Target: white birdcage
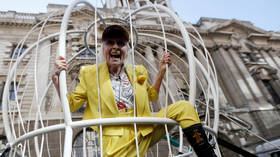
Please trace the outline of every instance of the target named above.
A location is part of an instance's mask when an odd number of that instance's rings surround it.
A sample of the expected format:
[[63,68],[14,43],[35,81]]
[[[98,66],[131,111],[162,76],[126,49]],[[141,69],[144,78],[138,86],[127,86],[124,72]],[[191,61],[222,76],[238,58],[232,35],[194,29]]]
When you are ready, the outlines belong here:
[[[168,155],[175,156],[178,151],[186,154],[177,156],[188,156],[193,154],[183,139],[181,128],[173,131],[179,145],[173,143],[166,125],[178,125],[174,120],[165,118],[134,117],[126,118],[102,118],[83,121],[81,120],[75,121],[75,112],[71,116],[66,95],[76,84],[78,74],[73,72],[77,66],[87,64],[100,63],[98,58],[100,51],[100,29],[110,23],[120,23],[126,26],[130,31],[131,42],[130,46],[131,50],[130,56],[132,65],[143,63],[151,76],[157,72],[156,66],[159,61],[151,53],[156,52],[159,56],[165,51],[171,52],[172,56],[176,61],[167,72],[165,80],[163,84],[165,92],[161,93],[164,98],[161,103],[150,104],[155,113],[158,108],[166,107],[170,103],[182,99],[186,99],[198,108],[205,116],[203,121],[205,128],[212,136],[215,144],[215,136],[218,130],[219,114],[219,99],[217,75],[211,58],[199,34],[193,26],[182,22],[174,12],[166,6],[148,1],[136,1],[131,4],[128,0],[121,3],[125,7],[120,10],[123,14],[117,16],[112,12],[107,12],[103,9],[95,7],[86,1],[76,0],[63,11],[59,10],[51,13],[35,25],[22,40],[16,49],[21,49],[30,36],[37,33],[37,41],[32,44],[17,58],[16,62],[11,62],[6,84],[3,95],[3,117],[8,143],[7,147],[11,147],[14,153],[24,156],[41,156],[45,153],[52,157],[54,149],[51,143],[52,136],[60,137],[55,139],[59,150],[55,152],[61,156],[79,156],[79,152],[84,156],[99,156],[102,152],[102,138],[98,141],[95,132],[84,129],[91,126],[99,126],[101,130],[103,125],[124,124],[133,124],[136,129],[138,124],[165,124],[168,150]],[[61,105],[51,81],[50,73],[55,56],[50,53],[43,53],[49,49],[51,50],[57,45],[57,56],[66,57],[69,65],[69,71],[73,70],[69,75],[65,70],[60,73],[60,85]],[[18,82],[17,86],[22,86],[21,91],[15,88],[15,103],[10,103],[8,92],[10,82]],[[44,36],[43,31],[56,26],[61,26],[58,32]],[[79,15],[90,17],[91,22],[80,24],[84,21]],[[198,87],[202,93],[203,99],[199,99],[196,95]],[[81,131],[78,137],[73,141],[73,132],[77,132],[77,129]],[[103,7],[111,8],[116,7],[113,3],[108,4]],[[56,124],[49,124],[50,119],[56,119]],[[158,155],[158,145],[152,155]],[[219,154],[219,148],[216,143],[216,153]],[[145,44],[150,45],[146,52]],[[177,73],[176,78],[171,73]],[[87,55],[90,51],[94,55]],[[28,63],[24,63],[28,56]],[[192,40],[199,44],[194,45]],[[153,18],[152,22],[146,22]],[[179,52],[173,52],[174,48]],[[74,53],[68,54],[70,50]],[[182,85],[188,87],[183,89]],[[188,28],[191,32],[186,29],[187,24]],[[74,43],[69,46],[69,42]],[[147,154],[149,157],[150,150]],[[82,36],[82,40],[78,40]],[[135,138],[137,143],[137,135]]]

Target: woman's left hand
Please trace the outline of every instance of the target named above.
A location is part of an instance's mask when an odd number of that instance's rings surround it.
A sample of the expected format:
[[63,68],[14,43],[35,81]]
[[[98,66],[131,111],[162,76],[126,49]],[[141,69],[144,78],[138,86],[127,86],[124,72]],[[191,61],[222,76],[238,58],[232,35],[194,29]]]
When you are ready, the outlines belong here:
[[162,80],[164,77],[166,70],[167,65],[166,67],[167,64],[168,66],[168,67],[172,64],[171,59],[170,53],[169,52],[165,52],[162,57],[160,63],[159,71],[157,75],[156,80],[153,85],[153,87],[157,92],[158,94],[159,92]]
[[162,72],[165,72],[166,70],[166,64],[167,64],[169,68],[171,64],[172,64],[171,59],[170,53],[169,52],[165,52],[162,57],[160,63],[160,69],[158,69]]

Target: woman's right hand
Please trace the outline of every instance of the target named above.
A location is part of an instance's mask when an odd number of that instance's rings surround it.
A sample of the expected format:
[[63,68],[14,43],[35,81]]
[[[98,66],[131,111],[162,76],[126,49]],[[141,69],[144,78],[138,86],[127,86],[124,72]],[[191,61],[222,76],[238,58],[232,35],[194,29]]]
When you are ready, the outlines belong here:
[[59,93],[59,75],[62,70],[67,70],[67,64],[65,58],[61,56],[60,56],[56,59],[54,67],[52,74],[52,80],[54,84],[58,91]]

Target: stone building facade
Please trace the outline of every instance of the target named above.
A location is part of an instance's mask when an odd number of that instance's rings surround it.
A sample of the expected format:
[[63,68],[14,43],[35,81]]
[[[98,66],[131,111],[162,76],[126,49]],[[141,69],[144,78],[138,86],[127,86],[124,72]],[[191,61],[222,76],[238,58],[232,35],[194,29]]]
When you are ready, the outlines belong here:
[[[235,20],[210,18],[202,18],[194,26],[203,38],[205,44],[213,59],[217,71],[220,88],[220,117],[219,136],[224,139],[253,153],[256,146],[264,142],[247,131],[247,129],[269,140],[279,139],[280,117],[279,109],[280,105],[280,32],[266,31],[256,27],[251,22]],[[9,11],[0,13],[0,94],[3,93],[5,83],[10,63],[14,63],[20,55],[40,38],[46,37],[51,34],[59,32],[62,17],[66,6],[61,5],[49,4],[47,13],[32,14]],[[17,71],[17,75],[22,76],[23,83],[17,87],[18,98],[13,95],[14,87],[10,87],[10,105],[15,105],[15,99],[22,99],[21,104],[22,118],[30,124],[30,128],[34,128],[37,108],[29,107],[35,104],[34,99],[35,81],[27,81],[38,76],[38,95],[42,96],[50,80],[51,72],[56,55],[58,38],[54,37],[42,43],[38,48],[37,55],[35,49],[23,59]],[[58,99],[53,89],[50,89],[44,101],[44,107],[40,108],[45,125],[63,123],[63,116]],[[155,39],[151,40],[140,36],[137,49],[148,60],[156,66],[160,56],[157,54],[165,49],[163,43]],[[80,66],[95,63],[95,56],[84,50],[68,67],[69,75],[67,81],[70,92],[75,86]],[[142,19],[134,23],[139,33],[160,34],[160,21],[156,19],[157,13],[146,11],[136,17]],[[86,29],[91,22],[94,14],[88,7],[81,7],[73,12],[69,30]],[[126,1],[107,0],[105,7],[99,9],[101,15],[105,17],[122,18],[128,14]],[[72,34],[67,39],[67,58],[74,56],[85,47],[82,35]],[[51,157],[62,153],[58,142],[63,143],[63,131],[56,133],[48,134]],[[172,20],[165,13],[161,12],[166,28],[168,38],[175,38],[180,33]],[[26,40],[21,50],[15,51],[16,46],[21,42],[29,31],[39,22],[42,30],[36,29]],[[55,11],[62,12],[49,20],[44,28],[45,23],[40,23]],[[80,120],[82,116],[82,109],[72,114],[73,120]],[[169,45],[171,50],[182,58],[187,58],[181,51]],[[144,1],[136,3],[131,2],[131,8],[135,9],[145,5]],[[5,136],[4,126],[1,119],[0,126],[0,134],[4,142]],[[203,49],[199,43],[192,41],[199,49],[194,51],[197,58],[201,54],[197,51]],[[172,9],[170,1],[163,0],[158,2]],[[235,154],[222,147],[222,152],[224,156]],[[180,75],[174,72],[170,79],[171,84]],[[75,137],[80,136],[81,129],[75,129]],[[180,90],[188,91],[188,87],[183,83]],[[189,28],[189,24],[185,23],[186,29],[191,33],[196,33]],[[199,99],[202,91],[198,86],[197,94]],[[33,69],[36,57],[38,69]],[[184,67],[176,65],[187,75]],[[18,134],[23,134],[23,129],[16,130]],[[88,45],[94,47],[93,38]],[[143,64],[143,61],[138,57],[136,61]],[[153,72],[149,74],[151,78],[155,77]],[[182,45],[182,40],[178,39],[178,43]],[[176,93],[179,89],[170,89]],[[174,58],[174,65],[178,61]],[[18,76],[16,82],[21,81]],[[162,154],[166,153],[162,147]],[[15,124],[18,116],[16,113]],[[32,149],[31,154],[36,153]],[[35,70],[39,73],[34,75]],[[34,142],[32,138],[29,143]],[[164,104],[160,100],[159,104]],[[155,106],[155,111],[159,110]],[[89,132],[89,136],[94,136]],[[44,154],[49,153],[44,150]]]

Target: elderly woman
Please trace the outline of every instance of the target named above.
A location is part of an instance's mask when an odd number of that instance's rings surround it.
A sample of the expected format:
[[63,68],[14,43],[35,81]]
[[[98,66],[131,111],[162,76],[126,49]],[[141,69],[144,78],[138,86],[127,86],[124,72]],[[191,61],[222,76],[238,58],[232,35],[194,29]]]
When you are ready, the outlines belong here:
[[[86,101],[87,103],[84,113],[83,119],[92,119],[99,118],[99,110],[97,78],[97,69],[99,74],[100,99],[102,118],[127,117],[132,117],[134,114],[134,96],[137,117],[153,117],[149,106],[149,102],[158,99],[158,95],[161,83],[166,71],[166,63],[169,67],[171,63],[170,53],[164,53],[160,63],[159,71],[156,79],[152,87],[148,82],[148,74],[145,68],[141,65],[135,66],[135,88],[133,88],[133,69],[132,65],[125,66],[124,63],[128,54],[128,47],[129,35],[124,27],[117,25],[111,25],[105,29],[102,35],[103,53],[106,62],[99,64],[98,69],[96,65],[84,66],[81,68],[79,78],[80,81],[74,92],[68,95],[69,104],[72,112],[80,108]],[[180,101],[168,106],[167,111],[167,117],[176,120],[183,129],[185,135],[199,157],[211,157],[216,156],[211,145],[210,145],[206,136],[195,108],[188,101]],[[136,156],[135,135],[133,125],[116,125],[114,126],[103,126],[103,156],[125,157]],[[138,131],[138,143],[140,156],[144,156],[148,148],[160,140],[165,133],[163,125],[137,125]],[[52,79],[58,92],[59,90],[59,84],[58,79],[60,71],[67,69],[66,62],[63,57],[58,57],[56,61]],[[164,117],[164,110],[160,110],[154,117]],[[92,128],[98,132],[98,128],[94,125]]]

